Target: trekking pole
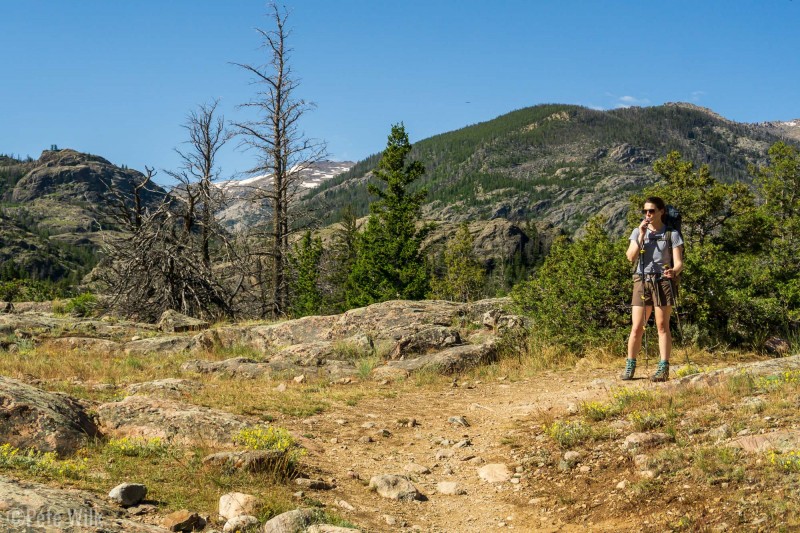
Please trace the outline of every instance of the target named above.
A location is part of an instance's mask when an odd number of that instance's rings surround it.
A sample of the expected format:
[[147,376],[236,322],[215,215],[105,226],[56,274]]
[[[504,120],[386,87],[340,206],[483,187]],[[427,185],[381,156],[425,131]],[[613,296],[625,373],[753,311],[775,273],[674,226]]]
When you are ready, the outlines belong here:
[[645,353],[646,371],[649,371],[649,353],[647,339],[647,322],[648,318],[646,312],[646,297],[648,288],[645,277],[644,268],[645,239],[647,230],[645,230],[645,235],[642,239],[642,242],[640,248],[639,267],[640,273],[640,280],[642,289],[642,293],[641,297],[642,301],[643,317],[643,345]]
[[688,353],[685,346],[683,346],[684,340],[684,336],[682,330],[682,325],[680,317],[679,308],[679,295],[675,293],[675,286],[672,279],[670,279],[670,287],[673,292],[675,301],[675,311],[679,334],[682,347],[685,353],[685,357],[687,368],[690,364],[690,361]]

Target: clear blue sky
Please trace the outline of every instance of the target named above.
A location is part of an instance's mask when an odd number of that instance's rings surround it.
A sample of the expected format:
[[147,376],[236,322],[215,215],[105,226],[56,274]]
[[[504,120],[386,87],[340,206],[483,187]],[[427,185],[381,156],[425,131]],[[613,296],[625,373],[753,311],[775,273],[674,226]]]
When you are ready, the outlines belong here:
[[[686,101],[705,106],[733,120],[749,122],[800,118],[800,56],[797,38],[800,21],[800,0],[649,1],[541,0],[454,1],[289,0],[293,68],[302,81],[299,94],[318,106],[302,123],[307,136],[327,140],[332,160],[358,160],[383,149],[391,123],[403,121],[413,141],[540,103],[570,103],[605,109],[626,105],[655,105],[670,101]],[[51,143],[97,154],[130,167],[172,168],[178,163],[173,151],[185,138],[181,125],[188,111],[200,103],[217,97],[227,118],[245,119],[245,111],[236,107],[254,95],[246,73],[229,62],[257,64],[265,60],[255,28],[271,29],[266,3],[260,0],[80,0],[3,1],[0,13],[0,152],[36,156]],[[225,175],[246,170],[254,158],[231,145],[220,157]]]

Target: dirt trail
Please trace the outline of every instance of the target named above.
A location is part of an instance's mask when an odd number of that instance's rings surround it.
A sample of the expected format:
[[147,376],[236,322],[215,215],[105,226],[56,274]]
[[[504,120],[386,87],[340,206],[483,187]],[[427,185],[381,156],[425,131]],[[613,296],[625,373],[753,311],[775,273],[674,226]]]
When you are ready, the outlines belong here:
[[[500,528],[525,531],[616,531],[636,529],[635,524],[622,522],[588,524],[561,522],[551,508],[542,506],[543,495],[530,480],[531,462],[523,466],[530,429],[541,413],[562,414],[571,403],[606,397],[610,388],[620,385],[615,370],[547,372],[532,378],[518,381],[498,380],[460,383],[456,386],[423,387],[393,398],[363,400],[353,407],[335,407],[321,415],[302,420],[292,429],[301,434],[313,435],[311,452],[306,462],[316,469],[312,476],[335,479],[338,488],[328,492],[307,491],[305,496],[318,499],[358,525],[374,531],[416,530],[446,532],[488,531]],[[371,476],[380,474],[408,475],[428,501],[403,503],[385,499],[366,487]],[[501,462],[521,474],[518,479],[492,484],[479,478],[477,471],[482,465]],[[445,495],[436,493],[437,482],[456,481],[466,491],[466,495]],[[413,463],[428,468],[431,473],[412,473],[405,468]],[[458,416],[466,417],[468,427],[447,420]],[[341,499],[356,508],[351,511],[342,509]],[[636,380],[638,386],[654,386],[643,380]],[[416,420],[414,428],[401,422]],[[470,445],[460,447],[453,446],[466,440]]]

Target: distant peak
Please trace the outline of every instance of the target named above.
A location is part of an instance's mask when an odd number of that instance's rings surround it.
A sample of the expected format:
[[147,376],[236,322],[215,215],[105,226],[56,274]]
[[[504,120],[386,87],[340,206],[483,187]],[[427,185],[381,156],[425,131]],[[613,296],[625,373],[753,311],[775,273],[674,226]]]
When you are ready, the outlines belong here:
[[663,106],[678,107],[688,109],[696,111],[702,112],[720,120],[727,122],[733,122],[728,119],[708,108],[691,103],[685,102],[667,102]]
[[38,161],[40,164],[53,163],[57,163],[63,166],[70,166],[90,162],[96,162],[108,165],[113,165],[108,160],[96,155],[80,152],[73,149],[65,148],[63,149],[48,149],[43,151]]

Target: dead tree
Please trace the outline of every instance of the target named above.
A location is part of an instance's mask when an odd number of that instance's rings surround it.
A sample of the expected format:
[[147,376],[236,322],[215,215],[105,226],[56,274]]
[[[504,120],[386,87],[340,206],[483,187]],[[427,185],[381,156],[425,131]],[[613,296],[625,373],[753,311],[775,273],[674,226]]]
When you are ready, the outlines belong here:
[[109,186],[108,202],[101,216],[102,223],[119,230],[106,236],[103,248],[104,257],[97,276],[109,298],[109,305],[120,314],[150,320],[156,319],[164,310],[173,309],[188,315],[209,318],[235,315],[235,300],[243,286],[244,274],[237,270],[237,247],[233,245],[229,236],[216,222],[214,212],[221,207],[222,189],[212,184],[217,175],[215,163],[216,154],[229,138],[224,126],[224,119],[215,117],[216,101],[189,114],[185,126],[189,136],[187,151],[176,150],[183,161],[179,170],[166,172],[179,183],[169,194],[163,194],[158,202],[143,202],[143,193],[150,190],[155,170],[146,167],[146,175],[128,192]]
[[276,27],[268,32],[257,28],[270,59],[265,65],[257,66],[235,63],[252,75],[252,83],[257,87],[256,96],[241,107],[253,110],[257,116],[254,120],[234,123],[243,146],[256,152],[258,162],[249,171],[254,175],[268,176],[271,180],[253,195],[255,201],[266,201],[271,211],[271,222],[265,230],[269,243],[259,254],[270,257],[271,280],[270,301],[265,303],[265,313],[274,317],[284,316],[288,309],[288,278],[289,237],[292,231],[296,231],[293,208],[301,193],[302,174],[309,166],[325,158],[326,150],[324,143],[307,138],[299,129],[299,120],[313,105],[294,96],[299,83],[293,75],[289,62],[290,49],[286,44],[290,33],[286,26],[288,12],[272,3],[270,16]]

